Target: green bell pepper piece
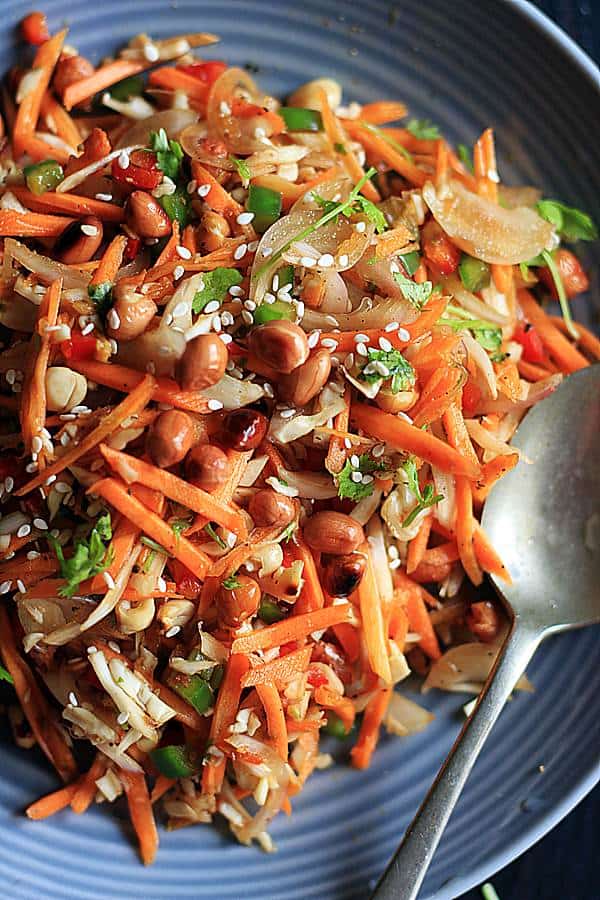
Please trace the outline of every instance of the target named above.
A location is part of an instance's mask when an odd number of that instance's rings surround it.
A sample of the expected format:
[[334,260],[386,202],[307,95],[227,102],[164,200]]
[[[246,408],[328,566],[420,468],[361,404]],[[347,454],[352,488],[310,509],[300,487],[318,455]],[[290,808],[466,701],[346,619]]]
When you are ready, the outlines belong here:
[[487,264],[483,261],[475,258],[464,253],[459,264],[459,274],[464,287],[471,292],[477,292],[488,286],[490,282],[490,270]]
[[149,751],[154,764],[161,774],[169,778],[188,778],[198,774],[202,767],[201,757],[189,747],[182,745],[170,745]]
[[307,132],[317,132],[323,130],[323,126],[322,117],[320,111],[311,109],[296,107],[280,107],[278,113],[284,120],[288,132],[302,131]]
[[26,166],[23,171],[26,180],[27,186],[31,192],[37,195],[41,195],[47,191],[55,189],[57,185],[61,183],[64,178],[62,166],[55,160],[49,159],[39,163]]
[[254,214],[253,226],[258,233],[263,233],[280,217],[282,208],[282,197],[281,193],[257,185],[251,184],[249,190],[247,205],[247,210]]

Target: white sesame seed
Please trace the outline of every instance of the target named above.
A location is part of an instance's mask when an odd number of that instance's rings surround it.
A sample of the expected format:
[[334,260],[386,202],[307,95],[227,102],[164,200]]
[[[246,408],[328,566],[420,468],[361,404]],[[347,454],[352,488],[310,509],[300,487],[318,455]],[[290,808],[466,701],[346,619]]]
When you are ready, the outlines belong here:
[[379,337],[379,346],[383,351],[388,352],[392,350],[392,344],[388,339],[384,337]]
[[316,265],[316,261],[313,257],[303,256],[300,260],[300,264],[305,267],[308,268],[314,267]]
[[220,332],[219,337],[225,345],[227,345],[233,341],[233,339],[231,335],[225,333],[221,333]]
[[85,405],[78,405],[71,408],[71,412],[77,415],[89,415],[91,412],[90,408]]
[[207,404],[209,409],[212,411],[218,411],[223,409],[223,404],[221,401],[214,399],[209,399]]
[[87,647],[87,653],[90,655],[92,655],[98,652],[96,646],[92,645],[91,645]]
[[222,116],[230,116],[232,111],[231,112],[231,108],[227,102],[223,100],[219,105],[219,111]]
[[14,480],[12,476],[9,475],[5,477],[4,484],[4,489],[5,489],[7,493],[9,493],[13,490],[14,486]]
[[389,569],[394,570],[398,568],[402,565],[402,562],[400,558],[392,560],[389,564]]
[[78,706],[78,703],[77,698],[73,691],[71,691],[68,696],[69,702],[74,707]]
[[255,214],[251,212],[243,212],[237,216],[236,220],[238,224],[242,225],[247,225],[251,223],[255,217]]
[[274,397],[274,392],[273,388],[271,384],[267,382],[265,382],[263,386],[263,390],[264,390],[266,397],[267,395],[270,399]]
[[350,462],[352,467],[357,468],[360,466],[360,461],[358,455],[354,454],[352,454],[350,458]]
[[217,314],[212,317],[211,326],[218,334],[222,329],[222,324],[220,316]]
[[212,300],[205,306],[204,311],[205,314],[211,314],[216,312],[220,309],[220,304],[218,300]]
[[368,351],[365,343],[361,342],[356,345],[356,349],[357,353],[361,356],[366,357],[368,356]]
[[21,579],[17,579],[16,582],[17,588],[19,592],[23,594],[26,593],[26,589],[25,585]]
[[31,550],[27,552],[26,557],[28,561],[32,561],[40,557],[41,555],[38,551],[34,550]]
[[242,296],[243,294],[243,290],[241,286],[237,285],[233,285],[229,288],[228,292],[231,296],[236,297]]
[[368,343],[370,339],[369,339],[368,335],[367,335],[363,333],[357,333],[354,338],[354,342],[358,344],[359,343],[364,342]]
[[129,154],[124,150],[118,155],[118,165],[121,169],[125,170],[129,167],[130,163]]
[[95,326],[93,322],[89,322],[89,323],[85,325],[81,332],[82,336],[84,336],[90,333],[94,330]]
[[144,45],[143,52],[145,59],[150,62],[154,62],[158,61],[160,57],[160,53],[158,47],[154,44],[149,42]]
[[327,349],[329,349],[333,351],[337,349],[338,343],[334,340],[330,338],[326,338],[321,341],[321,345]]
[[174,625],[166,632],[165,633],[165,638],[169,638],[173,637],[179,633],[181,629],[179,625]]
[[16,373],[14,369],[8,369],[5,374],[6,380],[7,381],[9,385],[14,385],[16,378]]
[[5,580],[7,581],[3,581],[0,585],[0,595],[8,593],[11,589],[12,585],[12,581],[10,580]]
[[366,230],[366,222],[362,221],[358,221],[354,226],[356,231],[360,233],[364,233]]
[[309,334],[307,341],[308,347],[311,349],[317,346],[319,342],[320,332],[318,331],[314,331]]
[[410,334],[407,330],[403,328],[399,328],[397,334],[398,332],[398,338],[403,341],[405,342],[409,342],[410,340]]
[[256,251],[259,245],[259,241],[258,240],[254,240],[248,243],[248,252],[252,253]]
[[65,431],[60,437],[60,445],[64,447],[69,443],[71,439],[69,434]]
[[351,480],[355,483],[361,483],[363,477],[361,472],[356,470],[351,473]]
[[179,265],[174,268],[173,273],[174,280],[178,280],[183,277],[185,273],[185,269],[183,266]]
[[246,254],[248,248],[246,243],[242,243],[236,248],[233,254],[233,258],[237,261],[241,260]]
[[211,190],[211,184],[202,184],[197,187],[197,193],[201,198],[205,198],[209,194]]
[[374,365],[375,371],[384,378],[389,377],[390,373],[388,368],[385,364],[380,361],[375,361],[373,365]]
[[92,237],[96,236],[98,233],[98,229],[95,225],[83,224],[80,227],[82,232],[86,235]]
[[177,245],[176,250],[177,253],[180,258],[188,260],[191,259],[192,255],[191,251],[186,247],[181,245]]
[[280,413],[281,418],[286,419],[290,418],[294,416],[296,412],[296,410],[292,408],[288,408],[280,411],[279,415]]
[[337,257],[339,266],[347,266],[349,262],[349,257],[347,254],[343,254]]
[[107,316],[107,323],[112,330],[118,330],[120,324],[120,319],[116,310],[113,307],[109,312]]
[[263,248],[262,253],[263,257],[266,258],[272,255],[273,251],[273,247],[267,247]]
[[248,299],[248,300],[244,301],[243,307],[248,310],[253,313],[256,309],[256,304],[254,301]]
[[251,325],[254,321],[254,319],[251,313],[252,312],[246,311],[248,310],[243,310],[241,314],[241,317],[245,324]]
[[331,267],[334,263],[334,259],[333,255],[329,253],[325,253],[318,258],[317,265],[320,267]]
[[26,465],[25,469],[28,474],[31,474],[37,471],[38,467],[37,463],[34,460]]
[[161,576],[160,575],[157,579],[157,586],[158,590],[164,593],[167,589],[167,585],[165,579]]
[[41,518],[37,517],[33,519],[33,524],[35,528],[39,530],[44,531],[48,530],[48,525],[46,521]]
[[369,484],[374,480],[372,475],[368,474],[364,474],[362,478],[362,483],[365,484]]
[[409,415],[402,411],[397,413],[397,416],[410,424],[414,424],[412,419]]
[[118,345],[115,339],[110,338],[112,339],[109,339],[109,343],[110,349],[112,354],[116,354],[118,351]]
[[17,530],[17,537],[22,538],[26,537],[30,534],[31,530],[31,526],[28,524],[24,524]]
[[129,719],[129,712],[125,711],[126,712],[121,712],[117,717],[117,724],[122,725],[128,724],[127,723]]
[[384,331],[388,333],[395,331],[397,331],[399,327],[399,323],[394,321],[389,323],[384,327]]
[[102,574],[103,579],[106,585],[109,589],[113,589],[115,586],[115,582],[113,577],[108,571],[104,571]]
[[400,269],[398,263],[394,260],[392,260],[390,264],[390,272],[395,273],[399,273]]
[[374,458],[378,458],[382,456],[384,454],[385,450],[385,446],[380,444],[381,445],[376,445],[372,450],[372,455]]
[[345,356],[344,364],[347,369],[352,369],[354,365],[354,354],[350,353]]
[[112,201],[113,197],[113,195],[109,193],[104,193],[100,192],[95,195],[95,199],[100,200],[98,201],[108,202]]

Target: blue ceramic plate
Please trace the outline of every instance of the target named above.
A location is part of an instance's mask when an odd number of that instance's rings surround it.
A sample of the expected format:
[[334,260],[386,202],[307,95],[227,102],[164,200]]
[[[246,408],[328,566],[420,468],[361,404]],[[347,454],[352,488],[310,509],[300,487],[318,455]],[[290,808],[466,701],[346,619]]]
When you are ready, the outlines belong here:
[[[430,0],[368,0],[325,4],[320,0],[239,0],[216,3],[203,0],[69,0],[45,0],[51,26],[72,25],[69,41],[96,60],[140,30],[156,36],[201,29],[221,34],[223,43],[206,56],[259,65],[259,80],[277,94],[319,75],[331,75],[342,82],[346,99],[403,98],[415,114],[436,121],[453,139],[471,142],[488,123],[497,129],[501,174],[507,182],[540,184],[547,194],[585,208],[600,220],[600,172],[592,155],[600,143],[598,110],[600,77],[590,60],[561,32],[528,3]],[[271,831],[280,851],[269,856],[235,845],[226,835],[206,825],[162,835],[157,864],[147,871],[139,864],[126,823],[101,807],[80,818],[66,812],[40,824],[22,817],[24,806],[56,784],[43,760],[3,744],[0,771],[0,885],[9,898],[79,898],[171,900],[175,898],[325,900],[364,898],[385,864],[457,733],[466,696],[429,694],[424,701],[437,714],[434,724],[423,734],[404,740],[384,737],[369,772],[360,773],[343,766],[315,776],[295,804],[292,819],[279,818]],[[423,898],[451,898],[477,884],[517,856],[549,830],[592,788],[599,776],[600,710],[597,687],[598,631],[590,630],[553,639],[538,655],[529,672],[537,693],[517,696],[503,714],[467,786],[426,879]],[[27,8],[22,0],[3,0],[0,45],[2,68],[16,60],[14,26]]]

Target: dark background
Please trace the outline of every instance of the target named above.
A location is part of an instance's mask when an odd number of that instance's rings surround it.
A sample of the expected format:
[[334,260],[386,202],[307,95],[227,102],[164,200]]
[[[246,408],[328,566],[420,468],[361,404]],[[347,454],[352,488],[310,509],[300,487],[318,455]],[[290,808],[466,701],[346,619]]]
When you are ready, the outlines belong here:
[[[600,788],[596,788],[566,819],[535,846],[493,877],[493,884],[501,900],[597,900],[600,896],[600,878],[598,871],[600,804]],[[600,0],[539,0],[535,4],[567,32],[596,62],[600,62]],[[461,896],[460,900],[481,900],[480,890],[474,890]]]

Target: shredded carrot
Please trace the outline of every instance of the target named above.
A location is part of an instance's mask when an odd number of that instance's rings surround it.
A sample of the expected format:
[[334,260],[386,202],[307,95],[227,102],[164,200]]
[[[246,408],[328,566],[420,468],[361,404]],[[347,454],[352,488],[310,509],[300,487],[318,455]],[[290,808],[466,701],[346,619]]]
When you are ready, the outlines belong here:
[[[455,365],[449,367],[439,366],[432,374],[422,389],[419,400],[411,410],[410,414],[415,427],[420,428],[440,419],[460,394],[465,380],[465,371],[460,367]],[[471,465],[476,466],[478,461],[474,460]]]
[[347,131],[353,139],[362,144],[367,154],[374,162],[383,161],[392,169],[396,171],[414,185],[423,186],[428,179],[429,175],[412,161],[404,156],[389,144],[384,138],[357,122],[347,120],[344,124]]
[[39,238],[46,237],[50,238],[59,236],[74,219],[46,214],[30,212],[24,213],[10,209],[0,209],[0,237],[35,237]]
[[[335,114],[331,108],[327,94],[324,90],[320,88],[319,93],[321,104],[321,113],[324,130],[330,146],[330,150],[333,156],[338,159],[354,183],[358,183],[364,176],[364,171],[352,149],[348,144],[346,134]],[[381,199],[379,193],[373,184],[368,179],[361,189],[361,193],[369,200],[376,203]]]
[[81,141],[81,135],[76,122],[56,99],[48,89],[43,96],[40,108],[40,113],[50,131],[55,132],[68,146],[72,147],[75,153]]
[[103,776],[107,767],[106,759],[102,755],[98,754],[94,760],[89,770],[80,780],[77,789],[70,802],[71,807],[76,814],[82,814],[87,810],[93,801],[97,791],[96,781]]
[[[225,672],[216,700],[210,731],[210,742],[215,745],[227,735],[227,729],[235,720],[240,701],[242,690],[242,680],[249,668],[249,659],[244,655],[234,650],[225,667]],[[202,793],[217,793],[220,789],[225,770],[224,760],[215,765],[211,763],[205,763],[202,775]]]
[[350,731],[354,723],[355,715],[354,705],[348,697],[343,696],[325,685],[320,685],[315,688],[314,695],[314,700],[317,705],[335,712],[342,722],[347,732]]
[[283,685],[307,669],[312,651],[312,647],[306,647],[257,666],[249,670],[242,679],[242,687],[246,688],[252,686],[272,683]]
[[138,840],[141,859],[144,865],[149,865],[154,861],[158,848],[159,838],[144,773],[122,770],[118,774],[125,790],[131,822]]
[[294,608],[296,614],[308,613],[321,608],[325,606],[325,599],[319,576],[313,555],[298,529],[293,540],[289,545],[295,559],[303,562],[302,578],[303,582],[302,590]]
[[234,218],[243,212],[243,208],[229,193],[219,182],[210,171],[196,160],[192,160],[192,176],[198,185],[210,185],[210,190],[204,198],[204,200],[209,207],[219,213]]
[[125,484],[113,478],[106,478],[95,482],[90,490],[103,498],[123,515],[129,519],[144,533],[156,541],[198,577],[203,578],[211,564],[210,558],[194,544],[182,535],[176,534],[167,522],[147,507],[129,492]]
[[389,651],[384,624],[384,616],[383,601],[379,592],[374,569],[374,564],[368,543],[364,543],[360,550],[367,556],[367,562],[364,574],[357,591],[364,638],[371,670],[387,684],[391,683],[392,679],[389,661]]
[[350,752],[351,763],[356,769],[367,769],[378,741],[379,731],[388,706],[391,694],[391,688],[380,688],[374,695],[368,703],[365,709],[358,738],[356,743]]
[[99,127],[93,127],[90,133],[85,139],[82,146],[82,153],[77,157],[70,157],[65,169],[65,176],[69,176],[91,164],[104,158],[112,151],[111,143],[105,131]]
[[206,83],[176,67],[166,66],[153,70],[150,74],[148,78],[149,85],[171,91],[184,91],[188,98],[193,101],[200,104],[204,107],[209,93],[209,87]]
[[28,143],[34,136],[43,98],[49,85],[53,70],[60,56],[68,29],[64,29],[42,44],[37,51],[33,61],[32,70],[38,72],[37,80],[19,105],[13,129],[13,148],[14,158],[17,159],[28,150]]
[[474,145],[473,162],[478,194],[493,202],[497,202],[497,173],[493,129],[487,128]]
[[468,478],[476,478],[479,472],[479,466],[475,466],[472,461],[464,457],[454,449],[429,433],[418,428],[393,415],[361,403],[353,404],[351,417],[355,424],[368,434],[392,445],[395,449],[412,453],[436,466],[443,471],[457,475],[464,475]]
[[375,257],[380,258],[386,258],[399,252],[411,242],[411,232],[406,226],[401,224],[376,237]]
[[124,235],[117,235],[107,247],[94,273],[90,282],[91,287],[114,282],[118,271],[122,263],[123,257],[127,244],[127,237]]
[[244,538],[247,532],[244,518],[241,514],[219,501],[211,494],[169,472],[140,459],[102,444],[100,450],[104,458],[111,467],[128,484],[138,482],[161,493],[180,504],[238,534]]
[[[329,443],[328,452],[325,461],[325,467],[327,471],[335,475],[341,471],[345,463],[346,457],[346,451],[343,439],[332,436]],[[346,385],[343,397],[345,405],[344,409],[334,417],[333,427],[337,430],[342,431],[347,431],[349,426],[350,414],[351,392],[349,385]]]
[[233,643],[232,648],[233,653],[248,653],[271,648],[293,641],[302,640],[314,631],[319,631],[347,621],[350,610],[349,604],[345,603],[291,617],[264,628],[236,638]]
[[466,427],[460,402],[454,401],[445,412],[442,418],[442,422],[450,445],[460,452],[462,456],[469,459],[477,466],[479,462]]
[[[552,373],[549,369],[545,368],[540,365],[534,364],[527,362],[521,358],[517,364],[519,374],[527,381],[532,382],[542,381],[548,378]],[[580,328],[579,323],[576,327]]]
[[25,811],[28,818],[35,820],[41,820],[47,818],[68,807],[78,790],[78,781],[48,794],[27,807]]
[[521,384],[518,369],[516,363],[510,359],[506,358],[500,362],[494,364],[494,368],[498,390],[513,402],[517,402],[520,398],[521,392]]
[[418,645],[423,651],[428,656],[434,661],[442,656],[437,637],[429,616],[419,584],[415,584],[406,577],[401,581],[401,588],[404,605],[409,625],[411,631],[419,635]]
[[124,419],[141,411],[147,404],[152,397],[155,387],[155,382],[152,376],[146,375],[128,396],[100,421],[100,423],[77,444],[71,447],[57,460],[15,492],[16,496],[23,496],[44,483],[51,475],[56,475],[73,464],[84,455],[95,447],[120,426]]
[[156,802],[176,784],[176,779],[170,778],[159,773],[150,796],[150,800],[153,805]]
[[419,565],[427,548],[432,525],[432,515],[430,514],[423,519],[416,536],[408,543],[408,551],[406,567],[409,574]]
[[175,260],[180,258],[177,252],[177,247],[180,243],[180,229],[178,220],[174,220],[172,224],[172,232],[163,249],[156,261],[155,266],[149,269],[145,280],[152,280],[154,267],[159,268],[168,261]]
[[[600,339],[582,324],[578,322],[576,325],[576,329],[579,335],[578,343],[585,351],[589,353],[597,359],[600,359]],[[562,317],[550,316],[550,322],[565,335],[569,334],[566,323]]]
[[524,289],[520,289],[517,294],[520,307],[525,317],[530,324],[535,327],[546,349],[554,361],[558,364],[562,371],[569,374],[589,365],[588,361],[559,330],[553,323],[551,319],[538,304],[531,293]]
[[516,466],[519,460],[519,453],[502,454],[482,465],[481,473],[474,485],[473,490],[473,496],[475,501],[481,504],[485,500],[494,484],[502,477]]
[[479,523],[475,523],[473,535],[473,544],[475,555],[479,564],[484,571],[492,574],[504,580],[507,584],[511,584],[512,580],[509,572],[490,542],[482,527]]
[[34,194],[25,187],[11,186],[11,191],[18,200],[34,212],[49,210],[60,215],[67,214],[75,217],[89,215],[94,215],[106,222],[121,223],[124,219],[124,209],[116,204],[65,192],[59,193],[51,191],[38,195]]
[[138,74],[148,67],[148,63],[144,64],[139,62],[122,59],[118,59],[98,68],[90,75],[68,85],[63,94],[63,104],[68,111],[119,81]]
[[[229,450],[227,452],[230,468],[230,473],[226,482],[215,490],[212,495],[215,499],[223,503],[227,504],[231,503],[235,492],[246,469],[248,461],[252,455],[252,451],[239,451]],[[204,516],[198,516],[186,533],[189,536],[204,528],[208,521]]]
[[358,628],[348,623],[342,623],[332,627],[333,634],[343,650],[346,657],[350,663],[356,662],[360,655],[360,640]]
[[269,735],[273,741],[275,750],[285,762],[288,757],[288,733],[281,698],[277,689],[273,684],[265,683],[256,684],[256,690],[264,709],[267,721],[267,728]]
[[375,125],[380,125],[400,120],[407,115],[407,107],[403,103],[396,101],[379,101],[372,103],[363,105],[360,114],[360,119],[365,122]]
[[473,536],[475,528],[475,520],[473,514],[473,505],[471,487],[467,478],[458,475],[455,480],[456,502],[456,518],[455,523],[457,543],[461,561],[465,571],[473,584],[478,585],[482,582],[482,576],[473,545]]

